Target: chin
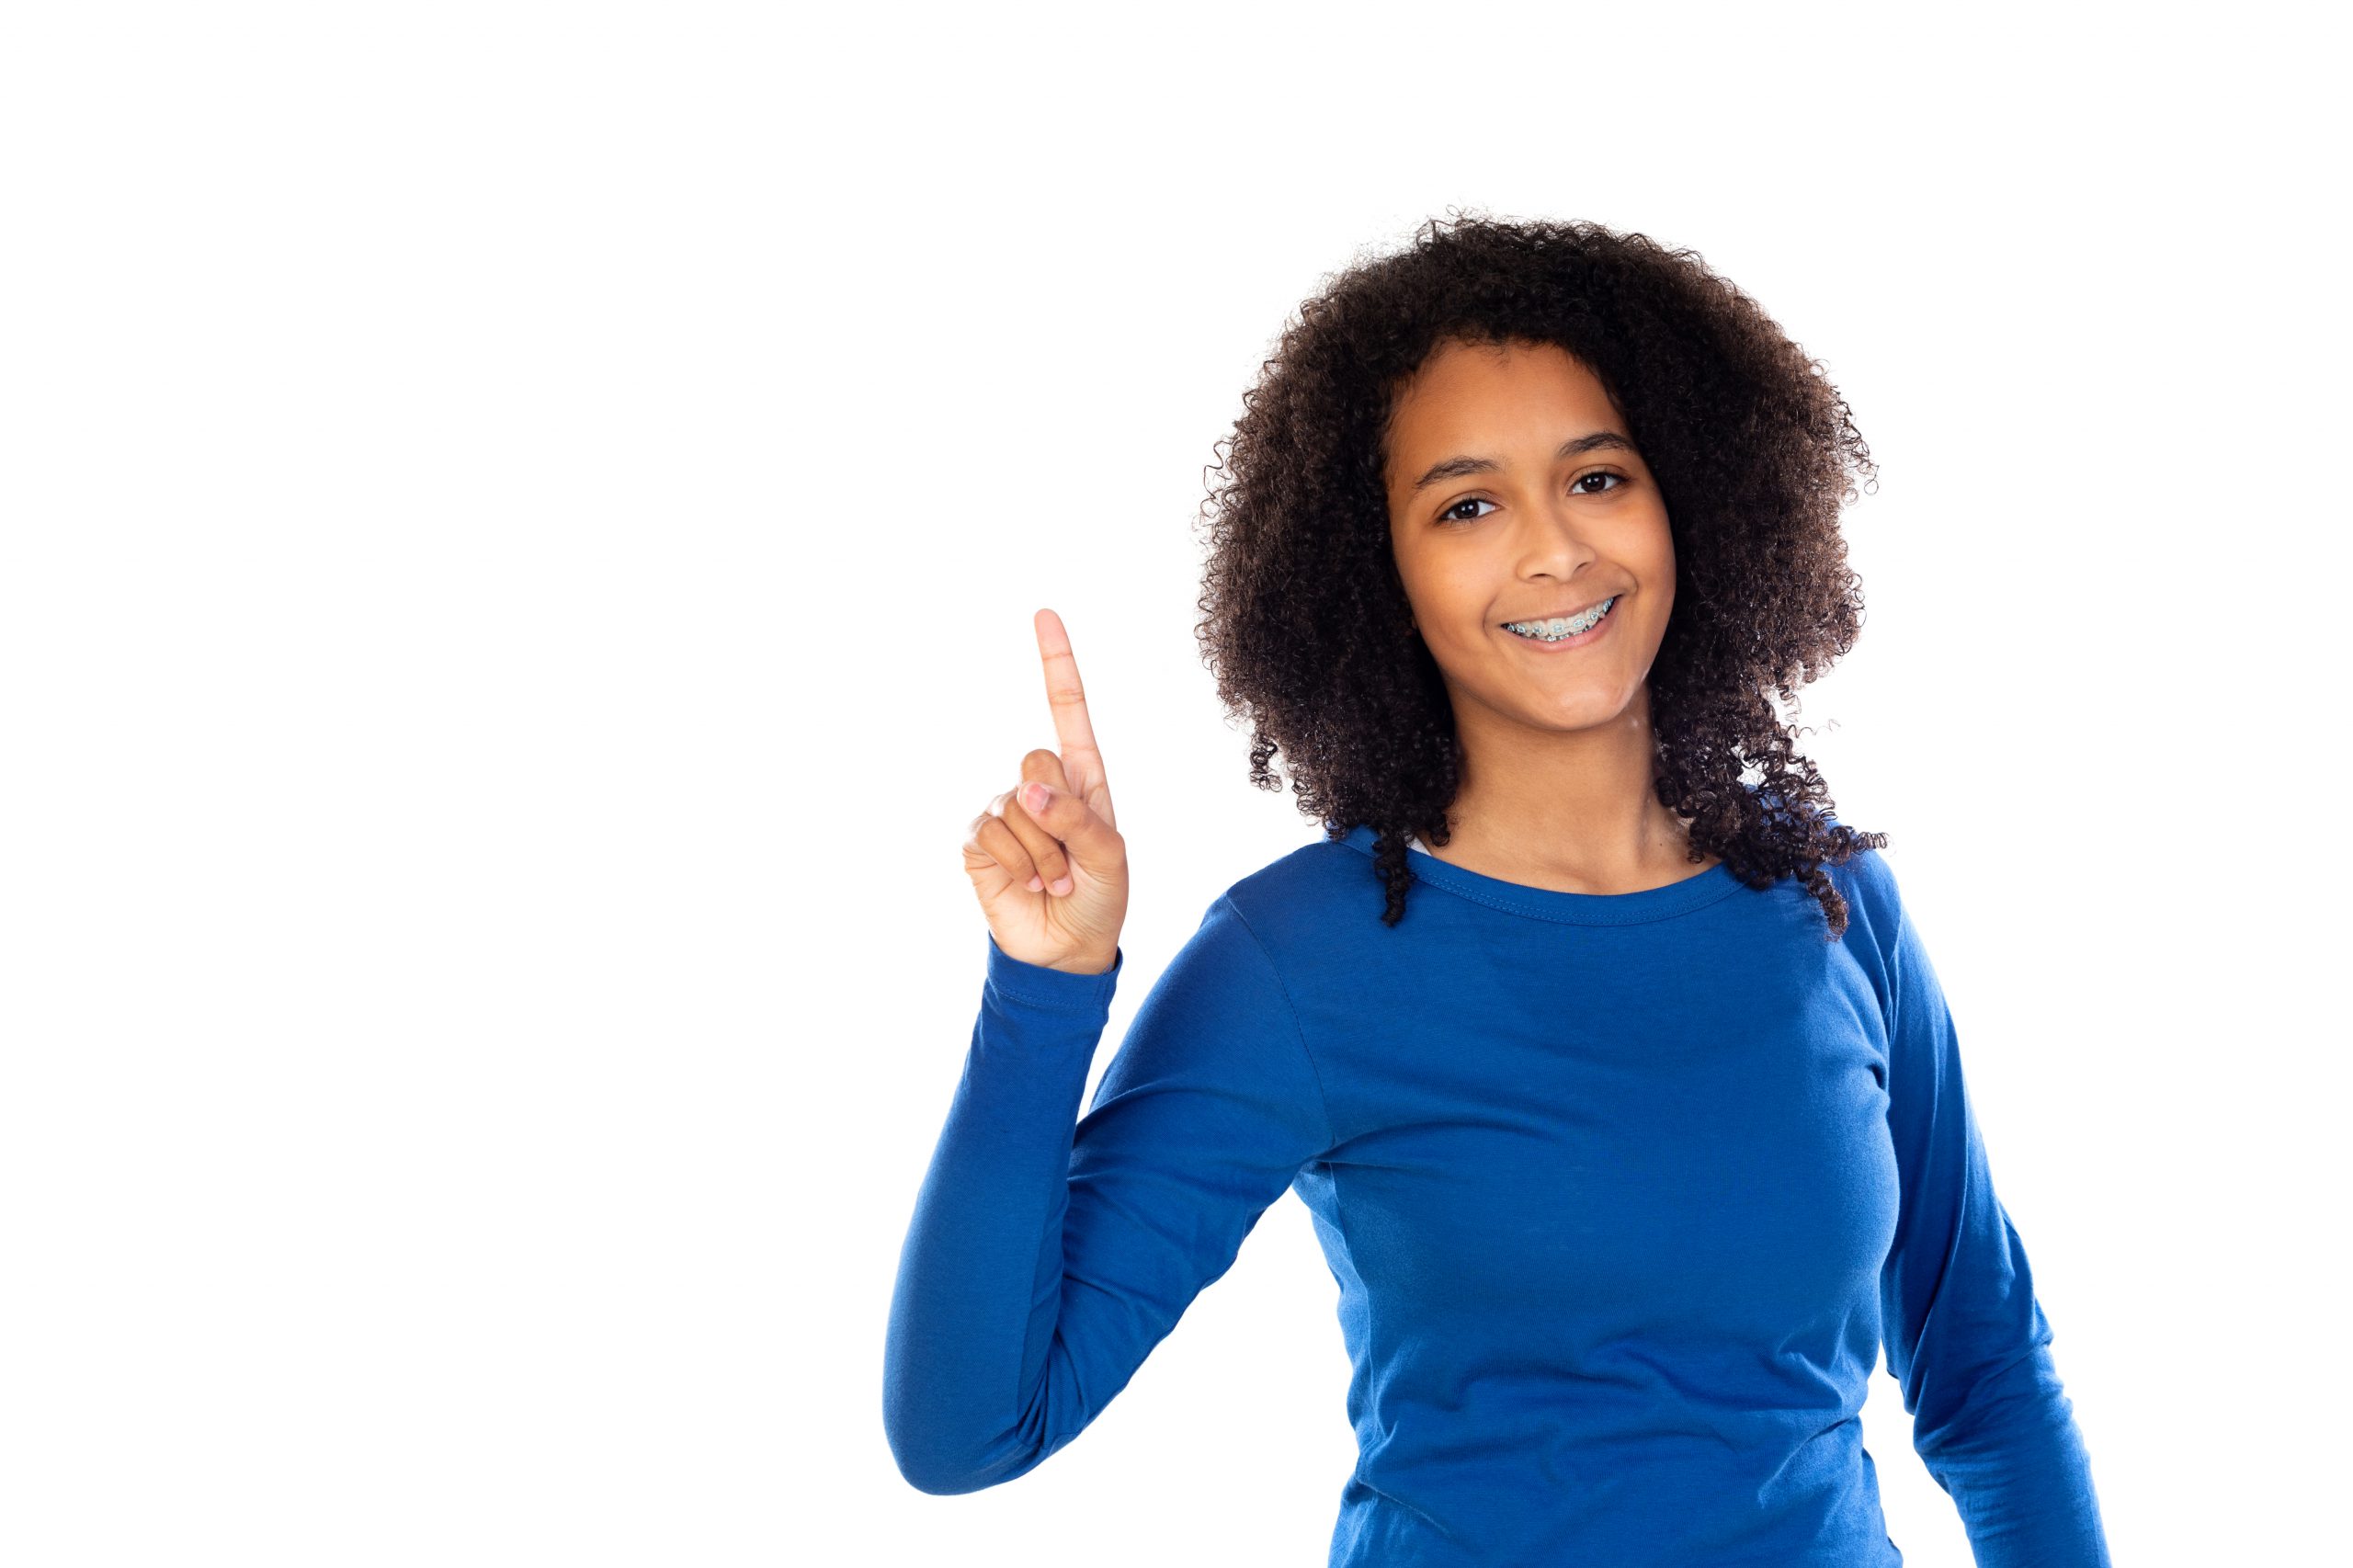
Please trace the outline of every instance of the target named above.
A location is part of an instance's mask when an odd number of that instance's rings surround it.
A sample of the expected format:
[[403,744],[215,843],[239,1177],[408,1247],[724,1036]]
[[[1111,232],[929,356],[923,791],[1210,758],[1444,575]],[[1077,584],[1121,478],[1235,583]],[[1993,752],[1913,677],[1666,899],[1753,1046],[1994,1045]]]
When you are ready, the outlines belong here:
[[1616,697],[1589,690],[1546,691],[1518,686],[1499,695],[1502,700],[1495,705],[1500,710],[1532,727],[1564,733],[1604,728],[1625,722],[1631,717],[1631,702]]

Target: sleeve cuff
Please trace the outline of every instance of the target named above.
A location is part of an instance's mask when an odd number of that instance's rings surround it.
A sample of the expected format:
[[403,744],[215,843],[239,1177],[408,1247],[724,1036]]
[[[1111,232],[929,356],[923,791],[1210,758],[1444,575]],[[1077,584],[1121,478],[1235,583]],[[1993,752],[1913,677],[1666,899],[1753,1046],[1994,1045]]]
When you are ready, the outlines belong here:
[[1006,953],[995,939],[993,932],[987,932],[986,985],[1002,997],[1051,1011],[1077,1014],[1094,1013],[1107,1015],[1124,961],[1124,948],[1115,948],[1114,964],[1099,974],[1082,974],[1023,961]]

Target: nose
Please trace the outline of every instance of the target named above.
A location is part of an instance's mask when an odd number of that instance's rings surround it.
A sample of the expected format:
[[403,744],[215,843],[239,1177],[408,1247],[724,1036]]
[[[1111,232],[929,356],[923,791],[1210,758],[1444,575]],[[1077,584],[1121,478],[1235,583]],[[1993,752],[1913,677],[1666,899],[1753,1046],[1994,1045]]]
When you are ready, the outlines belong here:
[[1556,498],[1549,507],[1522,512],[1522,517],[1535,519],[1525,528],[1526,539],[1517,541],[1520,558],[1518,566],[1522,575],[1548,574],[1564,581],[1597,557],[1598,551],[1584,533],[1584,519],[1578,517],[1565,497]]

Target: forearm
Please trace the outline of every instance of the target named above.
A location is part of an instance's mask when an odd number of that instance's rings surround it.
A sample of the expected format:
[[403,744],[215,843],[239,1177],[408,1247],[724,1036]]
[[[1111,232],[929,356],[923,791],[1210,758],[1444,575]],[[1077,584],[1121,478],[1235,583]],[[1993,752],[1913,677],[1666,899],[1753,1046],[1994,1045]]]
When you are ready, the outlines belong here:
[[1025,1373],[1031,1340],[1052,1330],[1058,1305],[1073,1132],[1102,1020],[1094,1009],[1051,1011],[994,998],[983,1006],[955,1096],[921,1188],[901,1256],[885,1349],[885,1424],[893,1452],[909,1483],[929,1493],[966,1493],[1013,1479],[1043,1460],[1042,1438]]
[[2086,1445],[2046,1348],[2039,1347],[1975,1388],[1959,1417],[1919,1447],[1923,1460],[1956,1504],[1979,1568],[2110,1568]]

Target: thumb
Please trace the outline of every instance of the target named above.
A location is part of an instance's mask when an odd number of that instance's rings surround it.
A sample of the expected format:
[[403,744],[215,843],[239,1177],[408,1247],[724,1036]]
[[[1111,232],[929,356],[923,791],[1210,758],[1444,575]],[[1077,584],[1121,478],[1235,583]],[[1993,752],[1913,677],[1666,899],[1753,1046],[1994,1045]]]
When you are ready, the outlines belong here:
[[1088,869],[1098,869],[1109,863],[1108,829],[1082,799],[1069,791],[1036,779],[1020,786],[1017,798],[1023,809],[1063,845],[1071,860]]

